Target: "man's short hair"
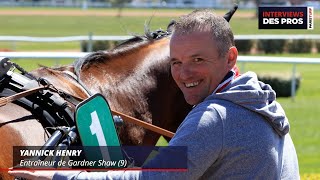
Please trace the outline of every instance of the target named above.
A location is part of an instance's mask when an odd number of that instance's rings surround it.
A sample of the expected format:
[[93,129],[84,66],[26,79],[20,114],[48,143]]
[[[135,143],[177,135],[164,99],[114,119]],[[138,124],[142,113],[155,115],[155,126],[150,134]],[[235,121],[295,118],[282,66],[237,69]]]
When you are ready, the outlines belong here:
[[212,36],[213,40],[217,43],[218,51],[220,57],[224,57],[228,51],[230,47],[235,46],[233,33],[228,22],[221,16],[218,15],[207,9],[202,10],[196,10],[186,15],[180,17],[175,24],[173,34],[180,35],[189,34],[193,32],[212,32]]

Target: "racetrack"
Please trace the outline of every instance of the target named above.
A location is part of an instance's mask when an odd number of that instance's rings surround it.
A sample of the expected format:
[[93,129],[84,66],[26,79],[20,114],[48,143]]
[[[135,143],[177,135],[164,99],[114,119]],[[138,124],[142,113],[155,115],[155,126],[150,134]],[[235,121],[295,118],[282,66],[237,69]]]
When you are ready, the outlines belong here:
[[[43,9],[25,10],[5,9],[0,11],[0,15],[9,15],[16,16],[14,15],[32,16],[36,16],[40,15],[45,16],[118,16],[120,12],[120,11],[119,11],[115,9],[96,10],[66,9]],[[165,11],[159,10],[154,10],[148,9],[142,13],[143,12],[133,9],[135,10],[128,10],[126,9],[121,11],[121,17],[122,16],[144,16],[149,17],[153,16],[160,17],[177,17],[185,14],[191,11],[186,10],[182,11],[166,10]],[[249,12],[243,12],[237,11],[236,16],[236,17],[247,18],[254,18],[256,14]],[[227,10],[219,10],[216,14],[224,15]]]

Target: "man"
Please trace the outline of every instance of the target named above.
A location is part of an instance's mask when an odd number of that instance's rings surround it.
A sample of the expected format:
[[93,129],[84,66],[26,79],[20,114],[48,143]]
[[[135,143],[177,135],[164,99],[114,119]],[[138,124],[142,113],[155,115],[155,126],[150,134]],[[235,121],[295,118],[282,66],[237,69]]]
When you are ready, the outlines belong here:
[[[172,75],[177,84],[182,91],[187,102],[195,106],[179,127],[173,139],[169,142],[169,146],[188,146],[188,171],[182,172],[127,171],[123,172],[115,171],[94,173],[80,172],[58,172],[54,174],[53,179],[165,179],[299,179],[299,170],[296,152],[289,133],[289,123],[281,106],[275,101],[276,95],[270,86],[258,81],[255,73],[249,72],[237,77],[233,71],[238,55],[234,42],[233,34],[227,21],[221,17],[206,10],[199,10],[182,17],[176,22],[170,43],[171,69]],[[32,172],[18,172],[12,171],[10,174],[30,178],[51,178],[54,173]],[[166,156],[166,151],[160,151],[159,155],[152,160],[147,165],[165,162]]]

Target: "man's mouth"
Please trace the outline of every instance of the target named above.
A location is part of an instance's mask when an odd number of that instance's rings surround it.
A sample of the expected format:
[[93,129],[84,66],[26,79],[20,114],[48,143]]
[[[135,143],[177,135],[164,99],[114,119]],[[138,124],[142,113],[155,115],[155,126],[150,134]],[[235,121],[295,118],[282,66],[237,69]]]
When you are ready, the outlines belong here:
[[201,82],[199,81],[195,81],[197,82],[185,83],[184,82],[185,86],[185,87],[190,88],[195,87]]

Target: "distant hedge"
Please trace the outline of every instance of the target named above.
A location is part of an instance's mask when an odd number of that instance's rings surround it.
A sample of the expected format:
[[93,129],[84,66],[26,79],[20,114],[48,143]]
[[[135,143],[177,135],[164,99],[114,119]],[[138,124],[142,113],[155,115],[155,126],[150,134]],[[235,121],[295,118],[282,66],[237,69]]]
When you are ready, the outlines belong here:
[[[92,51],[107,50],[113,48],[121,42],[119,41],[112,41],[96,40],[98,41],[93,41],[92,46]],[[88,52],[88,41],[81,41],[81,51],[84,52]]]
[[251,49],[253,45],[253,41],[251,40],[235,40],[235,44],[239,52],[239,53],[243,54],[247,54],[250,53]]
[[320,40],[316,40],[318,41],[315,41],[315,45],[318,53],[320,53]]
[[282,53],[284,49],[286,42],[286,40],[282,39],[273,39],[269,40],[259,40],[258,43],[258,50],[263,51],[268,54],[271,53]]
[[262,39],[258,40],[235,40],[235,44],[240,54],[247,54],[253,51],[250,50],[255,50],[252,52],[264,53],[269,54],[282,53],[286,52],[287,53],[315,53],[316,51],[312,51],[316,49],[318,53],[319,51],[320,53],[320,41],[317,41],[305,39],[292,40],[280,39]]
[[312,42],[311,40],[307,40],[301,39],[299,40],[293,40],[289,42],[288,41],[287,47],[288,45],[288,52],[291,53],[311,53],[312,46]]
[[[280,74],[279,75],[275,74],[277,75],[272,74],[274,75],[258,75],[258,79],[263,82],[270,85],[276,93],[277,97],[290,97],[291,95],[291,77],[287,77]],[[295,95],[300,86],[300,80],[301,80],[300,76],[296,76],[298,77],[295,77],[296,82],[295,91]]]

